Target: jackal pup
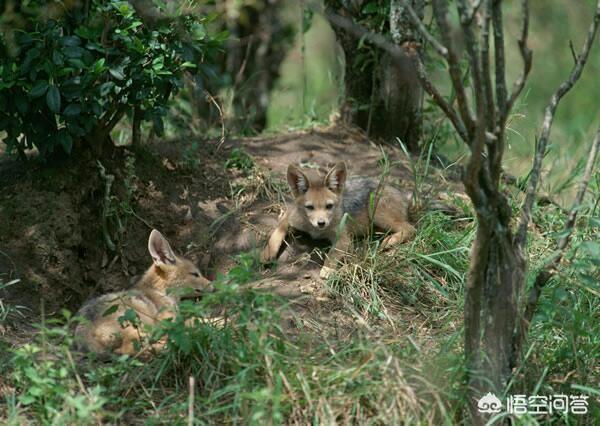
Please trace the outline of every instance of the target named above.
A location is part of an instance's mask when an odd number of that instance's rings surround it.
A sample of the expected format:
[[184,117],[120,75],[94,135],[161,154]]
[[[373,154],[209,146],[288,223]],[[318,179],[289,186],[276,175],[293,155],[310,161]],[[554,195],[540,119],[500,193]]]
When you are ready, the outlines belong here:
[[[158,230],[152,230],[148,243],[148,249],[153,260],[153,264],[131,290],[106,294],[86,302],[79,311],[77,315],[89,320],[79,324],[75,331],[76,341],[81,349],[102,354],[114,353],[123,354],[135,354],[134,342],[144,338],[143,326],[156,324],[164,319],[172,318],[176,314],[179,297],[177,289],[190,288],[200,291],[210,289],[211,285],[192,262],[175,255],[168,242]],[[129,309],[133,309],[137,315],[140,325],[136,327],[128,323],[121,325],[119,319]],[[161,349],[165,342],[154,344],[152,349]],[[175,291],[167,293],[169,289]]]
[[[352,177],[347,179],[347,169],[344,162],[338,162],[324,177],[313,170],[307,169],[303,171],[294,164],[289,165],[287,172],[287,179],[295,201],[287,205],[287,209],[270,237],[266,246],[262,251],[261,258],[262,262],[270,262],[276,258],[290,227],[308,233],[312,238],[329,240],[333,244],[319,276],[326,278],[332,271],[336,261],[349,249],[353,235],[360,236],[367,234],[371,224],[382,230],[391,232],[382,243],[384,247],[403,242],[413,237],[416,229],[407,221],[409,197],[394,187],[380,184],[377,179],[365,177]],[[344,214],[348,214],[348,218],[343,229],[339,229]]]

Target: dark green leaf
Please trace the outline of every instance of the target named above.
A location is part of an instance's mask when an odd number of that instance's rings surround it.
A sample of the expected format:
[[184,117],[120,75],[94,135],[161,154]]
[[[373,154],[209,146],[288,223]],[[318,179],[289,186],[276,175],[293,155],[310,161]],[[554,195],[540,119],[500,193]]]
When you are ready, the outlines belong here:
[[60,113],[61,101],[59,89],[55,86],[50,86],[46,94],[46,100],[48,107],[52,112],[56,113]]
[[82,109],[80,104],[71,104],[67,105],[63,112],[64,116],[76,116],[80,114]]
[[103,83],[100,87],[100,92],[101,96],[106,96],[112,89],[115,85],[116,84],[110,81]]
[[128,308],[123,315],[118,318],[118,320],[121,326],[125,326],[125,323],[129,323],[135,327],[137,327],[139,321],[137,312],[134,309]]
[[38,81],[33,87],[30,92],[30,96],[34,98],[36,98],[44,95],[48,89],[48,83],[45,81]]
[[63,58],[59,51],[58,50],[54,50],[52,54],[52,60],[55,65],[62,65],[64,62]]
[[70,46],[62,49],[62,53],[68,58],[81,58],[85,52],[85,49],[82,48],[78,46]]
[[116,79],[119,80],[124,80],[125,77],[123,72],[123,68],[121,67],[117,68],[110,68],[109,71],[112,76]]
[[28,107],[28,102],[25,96],[21,96],[17,95],[14,100],[16,106],[18,111],[22,114],[26,114],[29,108]]
[[108,316],[114,313],[118,310],[118,305],[116,304],[111,306],[101,315],[106,316]]
[[73,47],[78,46],[81,44],[81,40],[76,36],[66,36],[61,39],[61,44],[64,46]]
[[85,69],[86,67],[85,63],[80,59],[69,59],[68,62],[73,66],[78,69]]
[[61,129],[58,134],[58,141],[59,143],[67,154],[70,154],[72,150],[73,142],[73,141],[71,136],[66,129]]

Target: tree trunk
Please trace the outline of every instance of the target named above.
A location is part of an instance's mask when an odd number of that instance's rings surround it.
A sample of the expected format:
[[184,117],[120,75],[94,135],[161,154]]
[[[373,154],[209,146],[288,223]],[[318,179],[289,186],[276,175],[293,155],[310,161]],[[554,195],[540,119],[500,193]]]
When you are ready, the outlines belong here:
[[510,220],[510,211],[503,194],[495,193],[500,202],[495,212],[485,216],[478,213],[478,225],[476,237],[472,247],[472,259],[469,270],[465,292],[464,317],[465,335],[465,356],[469,382],[469,407],[472,421],[476,424],[485,424],[490,415],[480,413],[477,405],[478,399],[490,392],[501,399],[515,364],[514,339],[516,323],[519,313],[519,299],[524,282],[526,262],[520,250],[515,244],[509,224]]
[[[372,123],[371,130],[373,135],[382,139],[394,141],[397,136],[407,147],[410,152],[419,154],[420,141],[422,134],[422,107],[423,93],[414,66],[414,61],[407,59],[393,59],[389,54],[385,54],[380,62],[381,74],[379,91],[380,96],[376,105],[376,120]],[[409,56],[418,55],[414,42],[406,41],[401,44]]]
[[[354,55],[359,41],[342,29],[334,26],[336,37],[344,53],[345,59],[345,70],[344,77],[345,97],[341,109],[342,122],[355,125],[363,129],[371,136],[393,142],[397,136],[411,152],[418,153],[422,131],[422,113],[423,91],[419,82],[414,62],[409,56],[418,55],[417,48],[420,39],[413,27],[401,0],[392,0],[391,5],[389,29],[393,42],[404,49],[407,54],[403,59],[386,53],[376,55],[375,59],[359,66]],[[339,15],[348,16],[355,21],[360,13],[360,8],[352,10],[339,6],[333,8]],[[423,16],[424,0],[412,0],[413,7],[419,16]]]
[[[476,98],[477,119],[468,144],[472,151],[463,179],[465,189],[475,208],[477,219],[477,233],[473,243],[465,293],[464,313],[465,341],[464,345],[468,384],[467,398],[471,422],[476,425],[486,424],[490,414],[479,412],[478,401],[490,392],[498,398],[502,398],[515,364],[514,343],[517,320],[520,314],[520,298],[524,283],[526,263],[521,247],[516,243],[511,226],[511,209],[499,186],[502,147],[506,144],[503,126],[495,129],[488,127],[486,117],[492,107],[483,96],[484,91],[480,89]],[[479,74],[474,79],[476,86],[484,85]],[[494,144],[488,144],[485,156],[482,150],[491,137]]]
[[[342,122],[355,125],[369,132],[369,118],[371,111],[371,106],[373,95],[375,66],[371,61],[361,68],[357,65],[354,53],[357,47],[357,40],[342,29],[337,27],[333,27],[338,42],[344,53],[344,98],[340,110]],[[375,116],[376,121],[380,118]]]

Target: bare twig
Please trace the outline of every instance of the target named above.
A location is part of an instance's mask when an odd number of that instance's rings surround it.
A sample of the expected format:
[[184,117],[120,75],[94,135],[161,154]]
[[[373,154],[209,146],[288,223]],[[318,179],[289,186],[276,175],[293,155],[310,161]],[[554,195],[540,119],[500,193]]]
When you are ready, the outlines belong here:
[[470,140],[473,135],[473,130],[476,126],[470,110],[464,85],[462,79],[462,74],[458,56],[454,47],[449,24],[447,20],[447,5],[445,0],[433,0],[433,7],[434,15],[443,38],[443,42],[448,52],[447,56],[447,60],[449,68],[449,73],[456,95],[459,111]]
[[496,80],[496,95],[498,108],[502,115],[506,115],[507,98],[508,100],[505,77],[505,53],[504,44],[503,21],[501,4],[502,4],[501,0],[493,0],[492,11],[492,15],[494,31],[495,74]]
[[111,195],[111,188],[115,178],[114,175],[106,173],[106,170],[100,161],[98,159],[97,164],[99,171],[100,176],[105,183],[105,190],[103,203],[102,220],[102,227],[104,239],[106,244],[110,251],[115,252],[117,248],[111,238],[110,233],[108,229],[108,217],[110,213]]
[[578,62],[577,61],[577,55],[575,51],[574,45],[572,40],[569,40],[569,46],[574,63]]
[[521,5],[523,20],[521,31],[518,43],[523,62],[523,71],[515,83],[505,109],[504,115],[501,121],[505,123],[516,100],[520,94],[525,84],[527,78],[531,69],[532,61],[532,53],[527,44],[529,20],[529,0],[522,0]]
[[411,21],[414,26],[419,32],[424,39],[430,44],[439,55],[447,59],[448,55],[448,49],[432,35],[423,24],[423,23],[411,5],[410,6],[409,0],[403,0],[403,5],[408,13]]
[[[489,181],[489,169],[483,159],[486,136],[485,122],[486,118],[486,107],[484,87],[481,66],[479,45],[472,27],[463,23],[463,18],[468,12],[467,0],[457,0],[458,13],[461,18],[462,31],[465,38],[465,44],[472,80],[472,90],[474,94],[476,107],[476,121],[472,131],[471,156],[466,169],[466,174],[463,181],[467,192],[473,203],[480,219],[488,220],[485,216],[490,213],[487,209],[487,202],[488,198],[481,184]],[[440,12],[435,10],[445,8],[445,0],[435,0],[434,12],[437,16]],[[483,178],[480,182],[479,177],[481,172]],[[493,192],[494,188],[486,188]],[[446,29],[441,31],[449,31],[446,24]],[[445,22],[445,18],[439,22]]]
[[493,130],[497,137],[498,143],[494,144],[494,148],[490,153],[490,173],[495,186],[497,185],[502,168],[502,161],[505,145],[505,139],[504,135],[505,129],[505,123],[507,115],[508,93],[506,85],[505,54],[503,25],[502,6],[501,0],[493,0],[492,9],[492,17],[494,32],[495,73],[496,105],[498,112],[496,117],[492,112],[495,128]]
[[217,150],[221,147],[225,140],[225,133],[224,114],[220,106],[214,97],[206,90],[204,90],[204,94],[205,94],[207,100],[213,103],[217,109],[218,110],[221,124],[221,135],[219,143],[217,146]]
[[491,80],[491,76],[489,54],[489,32],[491,17],[491,0],[486,0],[484,5],[482,26],[480,38],[481,40],[481,69],[484,88],[484,97],[486,121],[486,127],[488,131],[493,132],[495,124],[494,109],[494,100]]
[[417,55],[413,59],[416,63],[417,74],[420,82],[425,91],[433,98],[435,102],[451,121],[455,129],[461,138],[466,144],[470,143],[469,135],[460,118],[454,109],[445,99],[433,84],[429,78],[426,72],[423,64]]
[[554,117],[559,103],[563,96],[570,90],[580,77],[586,63],[600,23],[600,0],[598,0],[595,13],[580,55],[577,57],[577,61],[566,81],[562,83],[552,97],[549,104],[546,108],[540,136],[536,149],[533,165],[516,237],[517,246],[522,250],[527,241],[527,228],[531,218],[531,213],[541,172],[542,163],[546,150]]

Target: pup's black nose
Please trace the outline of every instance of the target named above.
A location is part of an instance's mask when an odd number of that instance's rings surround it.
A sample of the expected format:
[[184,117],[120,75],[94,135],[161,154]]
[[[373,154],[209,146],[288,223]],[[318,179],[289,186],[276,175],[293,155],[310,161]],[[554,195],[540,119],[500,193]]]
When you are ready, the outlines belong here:
[[317,223],[320,228],[324,227],[326,224],[326,222],[322,220],[319,220]]

